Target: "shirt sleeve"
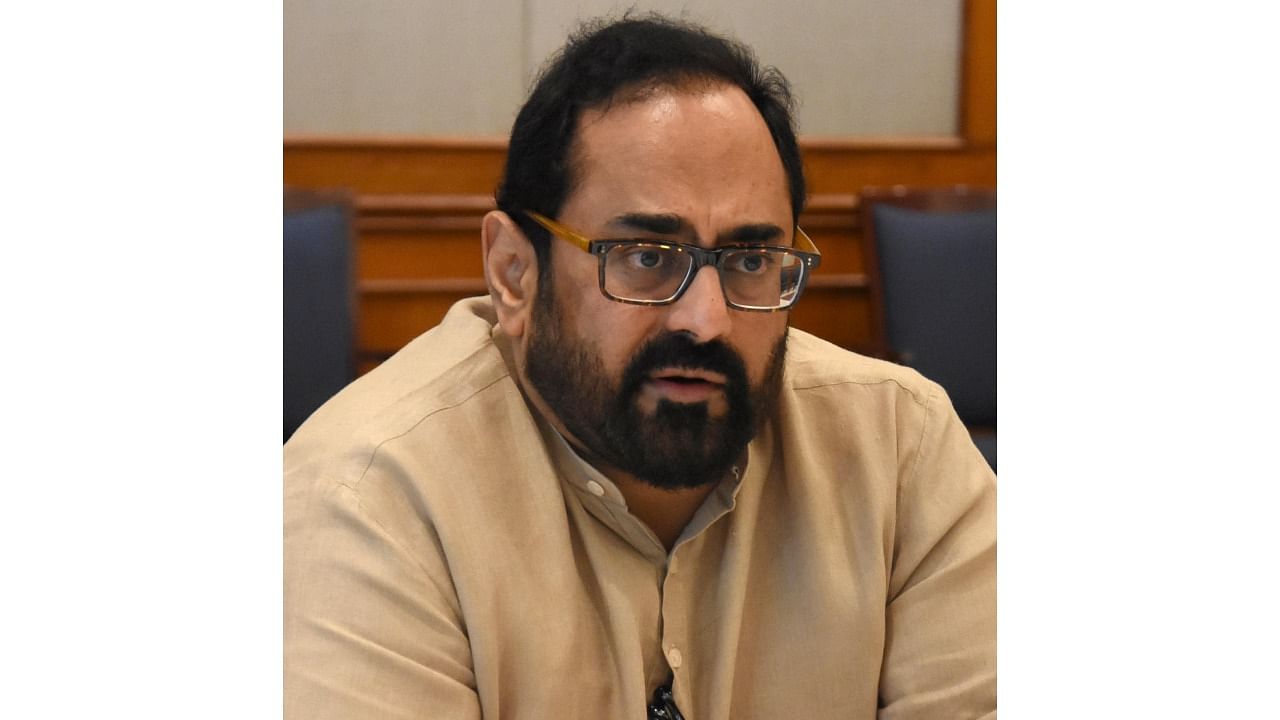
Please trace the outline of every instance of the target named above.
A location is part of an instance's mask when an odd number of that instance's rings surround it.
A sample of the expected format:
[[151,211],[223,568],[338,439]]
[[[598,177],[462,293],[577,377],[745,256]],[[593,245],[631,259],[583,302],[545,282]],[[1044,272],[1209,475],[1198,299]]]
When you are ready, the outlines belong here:
[[996,710],[995,616],[996,514],[994,473],[977,450],[942,389],[935,385],[927,405],[916,458],[907,461],[898,493],[897,519],[886,613],[886,636],[880,686],[880,716],[881,720],[994,718]]
[[469,644],[443,553],[431,527],[398,532],[387,519],[374,516],[354,489],[339,484],[322,493],[286,501],[285,552],[284,717],[288,720],[383,720],[433,717],[480,718]]

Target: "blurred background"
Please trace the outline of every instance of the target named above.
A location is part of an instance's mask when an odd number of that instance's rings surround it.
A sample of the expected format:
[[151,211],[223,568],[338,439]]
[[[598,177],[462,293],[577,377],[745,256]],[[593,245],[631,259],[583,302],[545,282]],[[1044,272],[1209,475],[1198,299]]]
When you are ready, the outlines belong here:
[[[505,136],[536,72],[583,18],[620,13],[627,5],[599,0],[474,0],[467,2],[384,0],[284,0],[285,132],[304,133]],[[801,130],[808,135],[851,136],[955,135],[957,130],[965,14],[962,0],[795,0],[789,3],[731,0],[651,0],[636,7],[690,19],[749,43],[763,61],[784,71],[802,101],[799,113]]]
[[996,25],[994,0],[797,0],[784,6],[759,0],[651,1],[631,6],[593,0],[474,0],[468,3],[353,0],[284,0],[285,370],[286,415],[295,396],[284,436],[324,398],[438,322],[454,300],[484,292],[478,243],[480,219],[492,207],[511,123],[537,71],[582,19],[632,8],[684,17],[744,41],[788,77],[799,100],[798,120],[811,197],[800,222],[823,252],[823,263],[792,315],[792,324],[854,351],[910,364],[943,383],[977,434],[995,436],[995,341]]

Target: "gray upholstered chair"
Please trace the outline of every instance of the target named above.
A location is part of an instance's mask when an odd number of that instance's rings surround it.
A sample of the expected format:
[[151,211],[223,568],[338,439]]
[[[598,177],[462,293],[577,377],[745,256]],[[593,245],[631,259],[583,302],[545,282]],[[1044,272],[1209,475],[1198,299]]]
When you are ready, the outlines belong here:
[[883,356],[912,367],[942,385],[989,463],[995,468],[996,379],[996,192],[959,187],[939,190],[897,188],[864,190],[859,203],[869,275],[878,346]]
[[284,196],[283,245],[283,417],[285,441],[322,404],[354,378],[355,310],[352,204],[348,195],[335,192],[312,192],[286,189]]

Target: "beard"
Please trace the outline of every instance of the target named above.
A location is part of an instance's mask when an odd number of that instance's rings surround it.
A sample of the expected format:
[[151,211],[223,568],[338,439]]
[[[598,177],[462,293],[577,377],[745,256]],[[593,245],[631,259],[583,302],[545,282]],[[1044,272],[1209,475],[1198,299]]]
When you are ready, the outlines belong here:
[[[742,358],[728,345],[717,340],[697,344],[687,334],[668,332],[648,340],[635,354],[616,380],[607,373],[596,344],[569,331],[548,282],[539,282],[526,358],[526,376],[555,415],[593,457],[660,489],[674,490],[701,487],[718,482],[738,460],[774,409],[781,386],[787,336],[784,332],[773,348],[760,386],[751,387]],[[681,403],[663,399],[648,414],[640,407],[639,396],[651,372],[666,367],[709,370],[723,375],[727,409],[720,417],[712,417],[707,402]]]

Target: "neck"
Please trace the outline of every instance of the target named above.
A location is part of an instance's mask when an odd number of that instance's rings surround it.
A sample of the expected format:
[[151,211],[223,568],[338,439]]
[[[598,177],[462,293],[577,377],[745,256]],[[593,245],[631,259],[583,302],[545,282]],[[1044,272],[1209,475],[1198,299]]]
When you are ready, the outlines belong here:
[[706,498],[715,488],[719,482],[713,482],[693,488],[669,489],[660,488],[598,460],[575,439],[561,428],[556,427],[582,457],[617,486],[627,503],[628,510],[650,528],[668,552],[672,549],[676,541]]
[[668,553],[705,499],[715,489],[715,483],[695,488],[671,491],[658,488],[638,480],[623,480],[612,478],[627,501],[629,510],[652,530]]

